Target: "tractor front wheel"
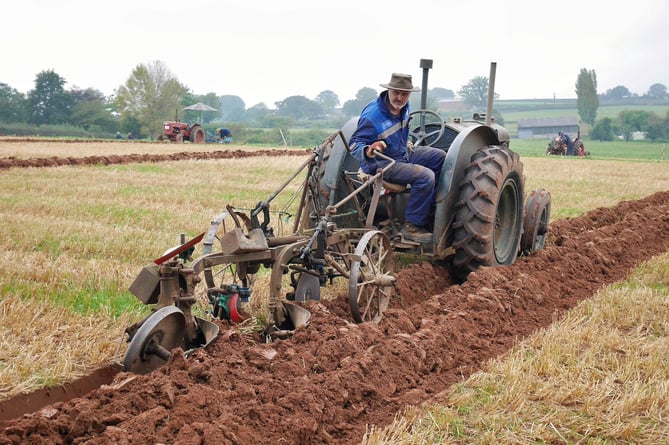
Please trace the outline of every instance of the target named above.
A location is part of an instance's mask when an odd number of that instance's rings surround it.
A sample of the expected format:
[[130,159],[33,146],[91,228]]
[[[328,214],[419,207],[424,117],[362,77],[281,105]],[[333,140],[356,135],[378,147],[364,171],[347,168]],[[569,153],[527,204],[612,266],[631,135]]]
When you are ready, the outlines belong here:
[[455,206],[456,210],[452,245],[456,251],[453,260],[453,272],[457,279],[464,280],[468,274],[483,266],[509,265],[514,262],[518,252],[522,231],[524,177],[519,155],[506,147],[498,146],[488,146],[476,152],[465,170],[465,175],[460,185],[459,199]]

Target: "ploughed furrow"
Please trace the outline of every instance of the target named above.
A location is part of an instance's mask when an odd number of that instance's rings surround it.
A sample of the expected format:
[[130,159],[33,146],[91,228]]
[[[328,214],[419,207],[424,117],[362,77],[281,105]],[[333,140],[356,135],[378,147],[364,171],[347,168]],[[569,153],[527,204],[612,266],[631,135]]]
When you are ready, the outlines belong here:
[[13,157],[0,158],[0,169],[35,167],[51,167],[75,165],[106,165],[136,163],[194,160],[231,159],[265,156],[306,156],[310,151],[279,149],[246,151],[238,149],[236,150],[220,150],[208,152],[183,152],[163,154],[141,154],[89,156],[81,157],[55,157],[21,159]]
[[123,443],[359,443],[368,425],[386,426],[405,405],[443,399],[450,386],[480,368],[483,362],[508,350],[517,340],[551,323],[553,319],[592,295],[602,286],[624,279],[631,268],[669,249],[669,192],[661,192],[638,201],[622,202],[612,209],[598,209],[577,218],[554,222],[545,250],[520,258],[511,266],[476,270],[463,285],[453,285],[444,267],[425,263],[407,267],[398,274],[398,296],[379,324],[366,323],[355,325],[343,309],[346,297],[308,305],[313,315],[309,328],[298,330],[293,338],[269,344],[250,343],[224,323],[220,337],[205,350],[200,350],[187,359],[176,353],[164,367],[147,375],[117,374],[112,383],[68,401],[55,404],[5,424],[0,435],[0,444],[37,443],[75,443],[98,444]]

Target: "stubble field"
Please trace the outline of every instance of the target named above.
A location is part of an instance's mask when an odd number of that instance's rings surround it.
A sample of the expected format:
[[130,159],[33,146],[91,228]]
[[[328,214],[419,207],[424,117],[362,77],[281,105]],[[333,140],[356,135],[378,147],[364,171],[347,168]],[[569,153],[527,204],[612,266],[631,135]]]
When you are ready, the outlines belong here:
[[[463,286],[454,286],[446,270],[430,262],[413,265],[398,273],[400,296],[380,325],[355,325],[342,307],[343,295],[312,309],[313,325],[291,340],[270,345],[247,344],[227,325],[216,344],[187,361],[176,359],[149,376],[117,375],[112,385],[19,419],[3,422],[0,443],[449,443],[534,443],[538,441],[566,443],[587,439],[592,443],[658,443],[667,438],[667,367],[658,351],[667,346],[667,307],[669,231],[669,178],[667,163],[542,157],[524,159],[527,190],[546,188],[553,196],[551,235],[547,249],[508,268],[478,271]],[[276,152],[216,147],[221,153],[238,151],[244,155],[213,159],[181,158],[59,164],[50,168],[5,166],[0,175],[3,270],[0,274],[0,352],[0,397],[8,398],[38,387],[62,383],[110,363],[124,328],[143,310],[125,290],[143,264],[175,244],[179,233],[199,234],[228,203],[251,208],[290,176],[306,151]],[[34,160],[42,152],[65,159],[142,155],[174,156],[174,145],[109,143],[100,148],[49,146],[16,148],[16,142],[0,142],[2,160]],[[277,209],[290,205],[278,198]]]

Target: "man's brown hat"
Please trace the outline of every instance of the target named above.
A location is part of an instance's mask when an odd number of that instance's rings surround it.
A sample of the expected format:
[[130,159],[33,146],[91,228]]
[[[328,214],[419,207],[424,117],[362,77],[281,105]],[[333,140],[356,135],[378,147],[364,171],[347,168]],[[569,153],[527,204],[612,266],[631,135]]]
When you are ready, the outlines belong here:
[[412,81],[412,76],[408,74],[393,73],[390,82],[387,84],[380,84],[380,86],[387,89],[391,89],[412,92],[417,92],[421,89],[413,86]]

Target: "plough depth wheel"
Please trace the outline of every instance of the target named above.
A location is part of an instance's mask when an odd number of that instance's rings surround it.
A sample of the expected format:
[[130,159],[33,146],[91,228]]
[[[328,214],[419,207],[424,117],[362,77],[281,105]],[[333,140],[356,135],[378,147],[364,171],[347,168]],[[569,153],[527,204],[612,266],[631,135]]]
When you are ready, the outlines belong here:
[[356,247],[351,265],[349,284],[349,302],[354,320],[359,323],[367,321],[378,322],[381,318],[382,314],[387,308],[391,298],[394,293],[395,279],[392,275],[394,269],[392,249],[388,237],[380,231],[372,231],[365,234],[359,242]]

